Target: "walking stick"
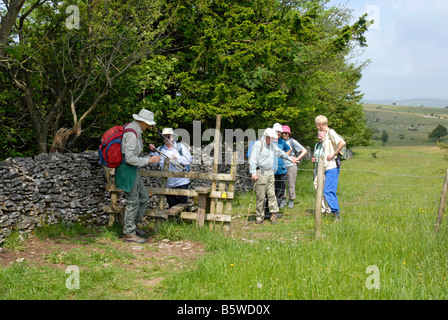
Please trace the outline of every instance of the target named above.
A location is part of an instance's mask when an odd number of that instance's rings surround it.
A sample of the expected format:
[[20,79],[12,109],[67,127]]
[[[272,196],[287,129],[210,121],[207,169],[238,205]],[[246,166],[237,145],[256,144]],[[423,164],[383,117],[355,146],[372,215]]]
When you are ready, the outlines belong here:
[[257,181],[255,181],[253,189],[253,191],[249,207],[248,209],[246,221],[244,227],[248,226],[247,225],[250,211],[254,196],[255,190],[257,183]]

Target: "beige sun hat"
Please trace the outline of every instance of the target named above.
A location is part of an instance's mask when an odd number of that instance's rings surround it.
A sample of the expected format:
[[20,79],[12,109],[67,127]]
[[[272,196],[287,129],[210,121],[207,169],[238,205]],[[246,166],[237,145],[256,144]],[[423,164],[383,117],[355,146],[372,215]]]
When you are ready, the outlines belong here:
[[145,109],[143,109],[137,114],[133,114],[133,117],[135,120],[142,121],[149,125],[156,125],[156,123],[154,120],[154,113]]
[[172,128],[164,128],[162,131],[162,135],[174,135],[174,132]]

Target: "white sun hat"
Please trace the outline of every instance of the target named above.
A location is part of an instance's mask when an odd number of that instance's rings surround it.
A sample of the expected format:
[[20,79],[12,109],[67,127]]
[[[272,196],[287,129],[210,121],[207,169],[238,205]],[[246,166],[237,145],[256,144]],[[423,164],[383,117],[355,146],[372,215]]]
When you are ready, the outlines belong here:
[[276,139],[278,138],[278,136],[276,132],[273,128],[267,128],[264,132],[263,136],[268,137],[270,137]]
[[142,121],[149,125],[156,125],[156,123],[154,120],[154,113],[145,109],[143,109],[137,114],[133,114],[133,117],[135,120]]
[[283,132],[283,128],[281,124],[277,123],[275,123],[273,127],[274,130],[279,132]]

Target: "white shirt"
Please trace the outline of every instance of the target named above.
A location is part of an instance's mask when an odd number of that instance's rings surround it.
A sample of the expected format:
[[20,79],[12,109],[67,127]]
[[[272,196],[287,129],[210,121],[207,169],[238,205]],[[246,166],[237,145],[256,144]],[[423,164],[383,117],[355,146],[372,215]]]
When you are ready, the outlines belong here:
[[334,158],[329,161],[327,160],[327,156],[332,155],[334,154],[339,142],[343,141],[343,139],[337,134],[335,130],[331,129],[330,129],[325,136],[322,143],[323,144],[324,156],[324,167],[325,171],[328,170],[332,169],[337,168],[337,164],[336,163],[335,158]]
[[[298,153],[296,156],[298,157],[301,152],[304,148],[298,141],[292,138],[289,138],[286,142],[290,147],[293,151],[292,151],[291,155],[294,155],[294,151],[299,152]],[[285,160],[285,166],[288,167],[294,166],[294,165],[291,161],[287,160]]]
[[[191,154],[187,148],[182,143],[178,144],[177,142],[172,142],[175,147],[167,148],[166,144],[159,148],[159,151],[177,163],[185,167],[187,165],[191,165],[193,161]],[[167,178],[167,187],[170,188],[185,185],[190,182],[190,178]],[[182,171],[172,164],[174,163],[170,163],[169,171],[175,171],[179,172]],[[165,157],[161,156],[161,160],[158,164],[162,169],[164,166],[164,158]],[[179,145],[182,151],[182,157],[178,150]],[[157,153],[153,155],[158,155]]]

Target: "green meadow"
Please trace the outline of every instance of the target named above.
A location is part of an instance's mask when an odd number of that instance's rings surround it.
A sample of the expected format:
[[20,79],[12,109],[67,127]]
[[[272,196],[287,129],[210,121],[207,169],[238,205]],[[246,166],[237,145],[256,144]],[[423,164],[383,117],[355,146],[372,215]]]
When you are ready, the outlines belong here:
[[[306,161],[301,165],[296,185],[298,198],[294,209],[283,210],[284,215],[276,225],[267,221],[262,225],[254,225],[255,201],[251,207],[248,226],[245,226],[252,193],[240,193],[234,201],[232,226],[229,234],[219,229],[197,229],[194,224],[181,224],[164,223],[155,240],[199,243],[204,250],[194,259],[167,255],[162,261],[147,257],[163,252],[160,246],[144,246],[137,251],[123,245],[120,239],[120,226],[89,230],[71,225],[47,227],[36,231],[35,237],[39,239],[53,239],[59,249],[47,254],[43,264],[33,261],[14,262],[0,269],[0,299],[146,299],[169,300],[376,300],[444,300],[448,298],[448,229],[446,215],[438,232],[434,228],[441,193],[448,164],[442,151],[431,141],[427,139],[427,132],[437,125],[435,120],[422,117],[429,110],[422,108],[390,107],[382,106],[381,111],[372,105],[366,112],[368,118],[379,118],[376,128],[390,131],[391,140],[384,147],[375,140],[370,147],[354,148],[354,158],[343,162],[340,175],[338,191],[342,220],[337,222],[331,216],[323,215],[321,240],[314,239],[314,215],[315,195],[312,164]],[[65,267],[76,264],[80,269],[80,289],[67,290]],[[3,248],[8,252],[25,252],[30,240],[23,240],[15,233]],[[57,245],[71,244],[63,249]],[[404,139],[397,138],[400,133],[405,135]],[[407,131],[417,126],[418,131]],[[437,109],[442,114],[445,110]]]

